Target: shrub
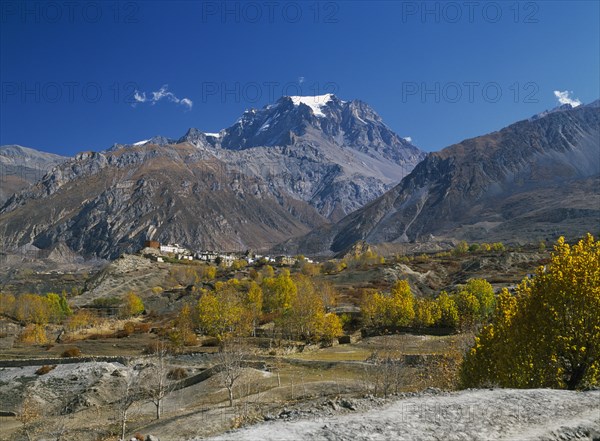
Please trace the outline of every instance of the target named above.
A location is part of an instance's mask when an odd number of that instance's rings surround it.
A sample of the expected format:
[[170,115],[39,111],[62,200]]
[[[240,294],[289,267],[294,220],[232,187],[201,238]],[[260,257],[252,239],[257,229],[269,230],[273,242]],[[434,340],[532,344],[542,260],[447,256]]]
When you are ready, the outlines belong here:
[[151,327],[152,326],[148,323],[136,323],[135,326],[135,332],[142,333],[147,333],[150,331]]
[[130,336],[131,335],[135,332],[136,328],[136,327],[135,323],[131,322],[126,322],[123,327],[123,331],[126,336]]
[[71,347],[66,349],[62,352],[61,357],[66,358],[72,358],[81,356],[81,352],[79,348],[75,347]]
[[37,344],[42,345],[48,343],[48,337],[44,326],[37,324],[30,324],[24,328],[19,337],[19,341],[26,344]]
[[346,262],[340,261],[339,261],[332,260],[324,262],[321,266],[321,271],[325,274],[335,274],[340,272],[346,268],[347,266]]
[[55,369],[57,365],[44,365],[35,371],[35,374],[38,375],[44,375]]
[[188,377],[187,371],[183,368],[179,367],[175,368],[170,369],[167,375],[167,378],[173,380],[181,380]]
[[458,256],[464,255],[468,253],[469,249],[469,247],[466,241],[460,241],[455,247],[453,251],[454,254]]
[[468,250],[469,250],[470,253],[474,253],[479,251],[481,247],[480,246],[478,243],[474,243],[470,245]]
[[216,337],[209,337],[202,340],[202,346],[207,347],[216,347],[220,346],[220,340]]
[[98,298],[93,300],[93,305],[97,307],[113,307],[118,306],[122,304],[122,299],[118,297],[105,297],[101,298]]
[[143,352],[146,354],[155,354],[163,350],[163,349],[167,349],[165,350],[170,353],[172,352],[171,347],[169,344],[162,341],[157,340],[150,343],[144,348]]
[[500,252],[505,251],[506,248],[502,242],[495,242],[497,243],[493,243],[492,246],[491,245],[493,251],[497,251]]

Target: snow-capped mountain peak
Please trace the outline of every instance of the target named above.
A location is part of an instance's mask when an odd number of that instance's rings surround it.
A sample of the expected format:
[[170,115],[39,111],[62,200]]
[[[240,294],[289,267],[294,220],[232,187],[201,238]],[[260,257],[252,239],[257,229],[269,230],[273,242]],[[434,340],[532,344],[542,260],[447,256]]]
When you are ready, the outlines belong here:
[[308,96],[289,96],[288,98],[292,100],[294,106],[298,106],[303,104],[309,107],[312,111],[315,116],[320,117],[326,117],[322,110],[335,96],[332,94],[324,94],[326,95]]

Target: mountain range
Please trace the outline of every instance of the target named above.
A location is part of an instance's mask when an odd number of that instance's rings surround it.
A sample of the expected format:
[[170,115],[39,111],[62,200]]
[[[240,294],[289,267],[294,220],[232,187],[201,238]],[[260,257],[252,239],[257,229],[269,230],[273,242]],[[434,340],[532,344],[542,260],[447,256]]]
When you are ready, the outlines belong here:
[[212,134],[193,128],[177,140],[159,136],[131,144],[116,144],[103,152],[83,152],[70,159],[17,146],[0,147],[0,166],[33,171],[28,174],[39,179],[23,179],[3,188],[6,193],[19,189],[0,208],[0,237],[6,248],[63,248],[88,257],[110,258],[139,249],[146,239],[179,243],[194,249],[246,250],[271,248],[276,252],[331,255],[344,252],[360,241],[372,244],[444,241],[450,240],[526,242],[600,231],[600,101],[576,107],[565,105],[539,114],[498,131],[464,141],[428,155],[389,129],[373,109],[361,101],[343,101],[331,94],[313,97],[284,97],[262,109],[247,109],[231,127]]
[[68,160],[70,158],[54,154],[42,152],[34,149],[13,145],[0,146],[0,205],[4,203],[11,195],[19,191],[28,187],[38,181],[55,166]]
[[39,181],[8,199],[0,211],[0,236],[8,249],[30,245],[45,249],[62,242],[81,255],[110,258],[139,249],[146,239],[180,243],[194,249],[207,248],[238,250],[269,247],[288,238],[304,234],[318,227],[341,219],[393,187],[425,157],[425,153],[389,129],[373,109],[361,101],[343,101],[332,94],[313,97],[285,97],[261,109],[249,109],[230,127],[214,134],[192,129],[176,140],[160,136],[132,144],[116,144],[103,152],[83,152],[57,165]]
[[426,242],[450,238],[474,241],[504,241],[522,243],[554,239],[561,235],[573,238],[588,232],[600,233],[600,115],[599,100],[588,105],[575,107],[567,105],[511,125],[499,131],[464,141],[431,154],[394,188],[335,224],[319,228],[305,236],[288,241],[279,248],[287,251],[311,253],[342,253],[357,242],[384,243]]

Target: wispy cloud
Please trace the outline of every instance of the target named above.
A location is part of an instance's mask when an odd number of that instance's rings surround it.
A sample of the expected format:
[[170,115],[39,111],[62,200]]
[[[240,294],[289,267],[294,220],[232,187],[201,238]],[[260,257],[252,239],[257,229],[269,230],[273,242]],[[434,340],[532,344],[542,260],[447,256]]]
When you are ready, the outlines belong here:
[[192,108],[193,104],[192,100],[186,97],[181,99],[168,90],[168,85],[164,85],[157,91],[151,92],[149,97],[145,92],[141,92],[136,90],[133,97],[135,102],[134,106],[139,103],[150,103],[153,105],[159,101],[165,99],[176,104],[182,105],[188,109],[188,110]]
[[305,77],[304,76],[300,76],[299,78],[298,76],[298,82],[301,86],[305,81]]
[[406,137],[402,138],[409,143],[412,142],[412,137],[408,136]]
[[569,104],[573,107],[577,107],[583,103],[578,99],[572,99],[570,95],[574,92],[570,91],[561,91],[555,90],[554,93],[558,101],[561,105],[568,104]]

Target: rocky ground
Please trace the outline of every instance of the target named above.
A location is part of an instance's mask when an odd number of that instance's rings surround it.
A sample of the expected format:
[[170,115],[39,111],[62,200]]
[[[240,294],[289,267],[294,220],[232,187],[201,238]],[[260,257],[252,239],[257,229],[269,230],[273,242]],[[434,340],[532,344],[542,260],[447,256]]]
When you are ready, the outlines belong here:
[[[376,399],[369,410],[364,410],[368,405],[365,400],[342,400],[326,402],[331,409],[313,411],[302,406],[296,409],[283,411],[271,421],[225,434],[212,439],[216,441],[251,440],[269,441],[332,440],[399,440],[520,440],[600,440],[600,391],[579,392],[541,389],[531,390],[494,389],[490,390],[469,390],[452,393],[445,393],[434,390],[404,396],[383,406]],[[331,410],[341,408],[343,414],[331,416]]]
[[[247,368],[244,373],[244,398],[237,399],[233,408],[226,405],[226,393],[218,378],[214,377],[189,387],[171,392],[165,401],[165,418],[153,420],[153,406],[144,399],[133,407],[128,433],[141,432],[144,436],[151,435],[161,440],[190,440],[211,439],[216,441],[243,440],[279,441],[324,440],[340,441],[351,440],[520,440],[600,440],[600,390],[581,392],[544,389],[530,390],[494,389],[445,392],[432,387],[420,392],[401,393],[386,399],[365,395],[355,386],[325,379],[297,383],[290,400],[289,379],[282,376],[282,386],[277,388],[277,375],[271,372]],[[142,365],[139,361],[128,366],[117,363],[96,362],[59,365],[45,375],[36,375],[37,366],[0,368],[0,401],[4,412],[18,412],[26,390],[33,392],[37,406],[45,415],[37,434],[44,435],[63,425],[69,429],[64,439],[80,439],[81,435],[93,439],[113,439],[117,423],[115,404],[122,392],[125,379]],[[19,434],[19,422],[12,417],[1,417],[0,422],[0,439],[22,439]],[[182,357],[172,361],[191,372],[192,366],[207,365],[209,357],[203,362],[195,357],[190,365]],[[245,425],[237,431],[223,431]]]

